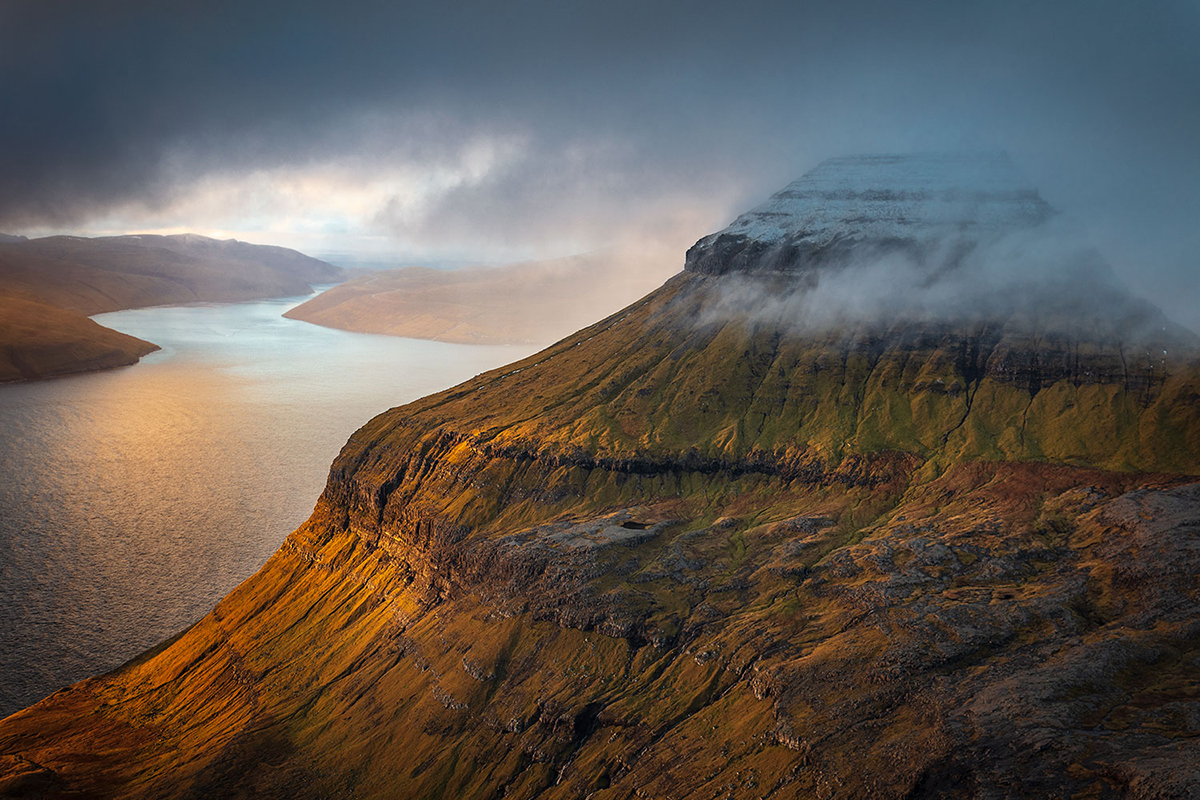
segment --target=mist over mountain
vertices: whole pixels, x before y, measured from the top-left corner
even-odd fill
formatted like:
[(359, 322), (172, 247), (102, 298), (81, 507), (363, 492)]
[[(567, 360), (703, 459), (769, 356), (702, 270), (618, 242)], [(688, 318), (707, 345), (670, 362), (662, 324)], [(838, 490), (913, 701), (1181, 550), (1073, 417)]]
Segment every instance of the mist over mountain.
[(1196, 347), (1198, 337), (1170, 320), (1156, 307), (1131, 293), (1090, 240), (1084, 227), (1046, 202), (1001, 152), (846, 157), (826, 161), (717, 233), (702, 238), (687, 252), (686, 271), (718, 278), (707, 314), (714, 320), (734, 315), (815, 332), (830, 330), (883, 331), (901, 322), (1022, 327), (1030, 334), (1065, 335), (1145, 347)]
[(9, 167), (0, 178), (0, 230), (29, 234), (193, 230), (219, 238), (276, 242), (308, 252), (353, 252), (383, 260), (509, 263), (557, 258), (608, 247), (614, 235), (694, 241), (822, 159), (852, 154), (1003, 148), (1034, 175), (1045, 199), (1084, 221), (1095, 244), (1135, 289), (1193, 328), (1200, 299), (1191, 289), (1200, 245), (1193, 220), (1200, 203), (1200, 111), (1193, 99), (1200, 68), (1195, 41), (1200, 22), (1194, 3), (1172, 0), (1143, 5), (1086, 2), (962, 4), (946, 0), (785, 3), (768, 0), (732, 5), (692, 2), (551, 4), (536, 2), (434, 6), (363, 0), (328, 8), (319, 4), (122, 0), (95, 6), (59, 0), (10, 0), (0, 12), (0, 87), (8, 102), (0, 139)]
[(824, 162), (753, 210), (742, 214), (724, 230), (703, 238), (687, 252), (687, 270), (703, 274), (786, 272), (806, 273), (900, 253), (926, 269), (930, 278), (955, 267), (971, 250), (1013, 232), (1037, 228), (1052, 217), (1054, 212), (1035, 190), (1025, 185), (1005, 153), (880, 155), (835, 158)]

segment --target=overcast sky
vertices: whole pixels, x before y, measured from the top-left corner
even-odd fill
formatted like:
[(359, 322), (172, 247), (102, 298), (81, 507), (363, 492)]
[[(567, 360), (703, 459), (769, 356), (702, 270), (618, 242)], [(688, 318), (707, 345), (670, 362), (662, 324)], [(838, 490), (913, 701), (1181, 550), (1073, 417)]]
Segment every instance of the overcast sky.
[(72, 2), (0, 0), (0, 149), (0, 230), (16, 233), (194, 231), (316, 251), (371, 253), (400, 260), (459, 259), (492, 261), (559, 255), (650, 238), (686, 247), (830, 155), (950, 149), (1004, 149), (1052, 204), (1083, 220), (1125, 277), (1193, 327), (1200, 321), (1196, 255), (1200, 248), (1200, 3), (1190, 0), (1147, 2), (730, 2), (323, 2)]

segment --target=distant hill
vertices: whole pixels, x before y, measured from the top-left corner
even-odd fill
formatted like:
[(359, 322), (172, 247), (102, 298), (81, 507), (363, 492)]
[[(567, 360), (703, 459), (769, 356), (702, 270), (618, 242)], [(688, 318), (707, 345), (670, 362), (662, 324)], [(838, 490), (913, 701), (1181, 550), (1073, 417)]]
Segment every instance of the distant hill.
[(290, 249), (185, 234), (168, 236), (147, 235), (92, 238), (57, 236), (30, 240), (10, 235), (0, 236), (0, 292), (7, 298), (5, 324), (0, 327), (0, 351), (10, 361), (0, 380), (22, 380), (133, 363), (155, 346), (118, 334), (86, 319), (87, 315), (148, 306), (206, 301), (225, 302), (311, 293), (313, 283), (328, 283), (344, 279), (344, 270)]
[(454, 270), (409, 267), (366, 274), (331, 289), (284, 314), (288, 317), (338, 329), (460, 343), (487, 344), (544, 343), (555, 341), (650, 292), (680, 267), (679, 262), (643, 252), (611, 252), (495, 267), (471, 267)]
[(134, 364), (144, 355), (159, 349), (156, 345), (107, 328), (78, 313), (57, 308), (28, 295), (0, 290), (0, 382), (36, 379)]
[(59, 307), (91, 314), (156, 305), (203, 301), (224, 302), (311, 293), (311, 284), (335, 282), (344, 278), (342, 269), (286, 248), (249, 244), (233, 240), (221, 241), (193, 234), (168, 236), (128, 236), (93, 238), (59, 236), (15, 242), (0, 242), (0, 288), (25, 291)]

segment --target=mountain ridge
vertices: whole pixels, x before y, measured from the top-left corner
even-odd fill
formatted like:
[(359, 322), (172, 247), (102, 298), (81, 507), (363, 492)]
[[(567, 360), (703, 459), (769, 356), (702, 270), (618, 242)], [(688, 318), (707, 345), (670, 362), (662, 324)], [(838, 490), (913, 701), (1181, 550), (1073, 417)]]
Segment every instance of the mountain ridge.
[(309, 282), (332, 282), (342, 275), (341, 269), (289, 249), (185, 234), (173, 236), (137, 235), (91, 238), (70, 236), (54, 236), (17, 242), (0, 242), (0, 285), (29, 292), (56, 306), (88, 315), (153, 305), (203, 301), (220, 302), (311, 293)]
[(920, 258), (933, 246), (949, 250), (948, 260), (998, 234), (1044, 225), (1056, 212), (1024, 181), (1004, 153), (946, 154), (853, 156), (829, 159), (737, 219), (726, 228), (699, 240), (687, 253), (685, 270), (709, 274), (736, 272), (791, 272), (899, 251)]

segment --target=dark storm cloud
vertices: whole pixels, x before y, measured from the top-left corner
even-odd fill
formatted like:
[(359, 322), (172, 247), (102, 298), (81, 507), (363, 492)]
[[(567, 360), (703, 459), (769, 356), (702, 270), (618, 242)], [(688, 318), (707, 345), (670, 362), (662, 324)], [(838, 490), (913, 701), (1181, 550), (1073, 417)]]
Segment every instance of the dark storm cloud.
[(1200, 14), (1194, 3), (1039, 2), (587, 3), (21, 2), (0, 3), (0, 149), (0, 228), (76, 224), (105, 209), (131, 204), (150, 209), (168, 205), (203, 175), (341, 161), (359, 164), (451, 162), (477, 136), (514, 137), (524, 144), (520, 154), (483, 177), (432, 196), (421, 214), (401, 219), (383, 205), (371, 219), (402, 237), (545, 236), (554, 230), (635, 225), (686, 197), (702, 198), (731, 213), (769, 193), (826, 156), (861, 151), (996, 147), (1008, 149), (1050, 201), (1091, 222), (1106, 246), (1153, 284), (1180, 284), (1196, 262), (1195, 213), (1200, 206), (1200, 58), (1197, 54)]

